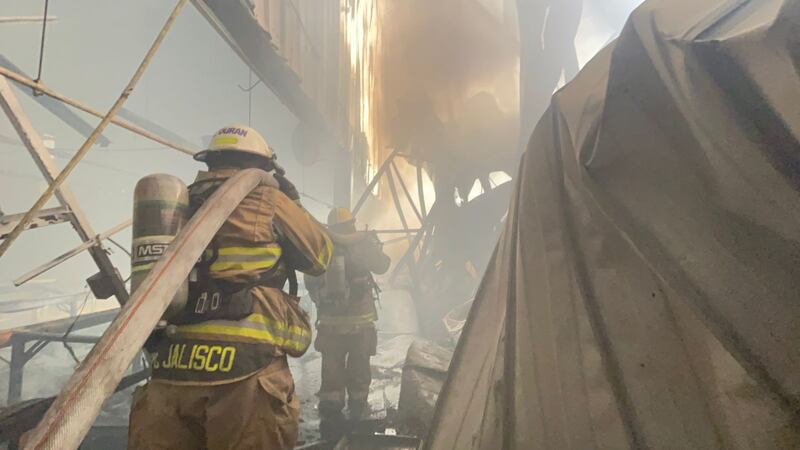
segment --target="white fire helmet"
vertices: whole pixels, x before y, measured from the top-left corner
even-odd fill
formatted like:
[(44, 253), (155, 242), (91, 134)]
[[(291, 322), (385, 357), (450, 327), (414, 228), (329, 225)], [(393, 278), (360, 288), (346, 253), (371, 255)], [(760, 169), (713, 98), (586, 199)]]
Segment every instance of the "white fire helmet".
[(205, 156), (211, 152), (239, 152), (248, 153), (261, 156), (267, 159), (273, 159), (275, 155), (273, 151), (268, 145), (266, 141), (257, 131), (250, 127), (237, 124), (224, 127), (215, 133), (210, 141), (209, 148), (195, 154), (194, 159), (198, 161), (205, 161)]

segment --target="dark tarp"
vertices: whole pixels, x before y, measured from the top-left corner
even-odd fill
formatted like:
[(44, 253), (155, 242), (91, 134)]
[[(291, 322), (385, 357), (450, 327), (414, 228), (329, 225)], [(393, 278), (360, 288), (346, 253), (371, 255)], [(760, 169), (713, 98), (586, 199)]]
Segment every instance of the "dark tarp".
[(635, 11), (617, 42), (600, 53), (553, 101), (534, 133), (522, 162), (506, 225), (461, 338), (427, 443), (427, 449), (561, 449), (620, 448), (691, 449), (800, 448), (800, 165), (800, 0), (651, 0)]

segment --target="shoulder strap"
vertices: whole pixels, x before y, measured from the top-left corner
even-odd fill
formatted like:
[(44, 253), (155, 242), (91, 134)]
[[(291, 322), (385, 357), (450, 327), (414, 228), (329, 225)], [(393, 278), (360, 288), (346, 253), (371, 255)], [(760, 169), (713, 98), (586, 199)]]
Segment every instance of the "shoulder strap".
[(297, 272), (293, 269), (289, 269), (288, 277), (289, 285), (289, 294), (296, 297), (298, 292), (298, 285)]

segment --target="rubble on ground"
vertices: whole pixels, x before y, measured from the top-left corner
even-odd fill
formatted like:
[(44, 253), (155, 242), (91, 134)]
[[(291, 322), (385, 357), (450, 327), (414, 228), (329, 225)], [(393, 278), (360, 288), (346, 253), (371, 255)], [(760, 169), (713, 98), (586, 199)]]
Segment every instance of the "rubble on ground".
[(447, 376), (447, 371), (454, 352), (427, 340), (418, 339), (413, 342), (409, 349), (402, 372), (402, 382), (399, 400), (397, 421), (398, 429), (402, 434), (424, 437), (433, 418), (434, 410), (439, 393)]
[[(427, 425), (432, 417), (434, 406), (445, 377), (453, 351), (413, 335), (401, 335), (392, 337), (381, 336), (377, 351), (371, 362), (373, 378), (369, 399), (372, 420), (383, 420), (386, 427), (395, 428), (402, 434), (423, 437), (427, 431)], [(310, 352), (305, 358), (290, 361), (301, 405), (300, 442), (307, 444), (319, 440), (319, 421), (316, 394), (320, 385), (320, 353)]]

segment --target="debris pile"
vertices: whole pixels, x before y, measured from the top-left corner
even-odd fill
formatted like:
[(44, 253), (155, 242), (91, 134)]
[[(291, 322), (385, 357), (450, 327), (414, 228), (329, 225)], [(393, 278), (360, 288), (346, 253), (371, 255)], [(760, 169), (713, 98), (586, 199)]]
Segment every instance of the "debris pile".
[(439, 393), (447, 376), (449, 365), (453, 355), (453, 351), (425, 340), (415, 340), (409, 348), (402, 372), (402, 379), (398, 409), (398, 430), (403, 434), (424, 437), (433, 418), (434, 410)]
[[(427, 425), (431, 420), (436, 400), (445, 378), (453, 351), (412, 334), (381, 338), (375, 355), (371, 362), (373, 379), (369, 393), (370, 421), (380, 425), (380, 429), (396, 429), (398, 434), (423, 437), (427, 431)], [(319, 440), (319, 420), (316, 394), (320, 385), (320, 353), (312, 352), (307, 356), (291, 363), (301, 404), (300, 442), (310, 443)]]
[(403, 364), (407, 351), (417, 337), (410, 335), (400, 335), (379, 343), (376, 353), (371, 362), (373, 379), (370, 389), (369, 402), (373, 417), (384, 417), (391, 420), (398, 407), (400, 395)]

